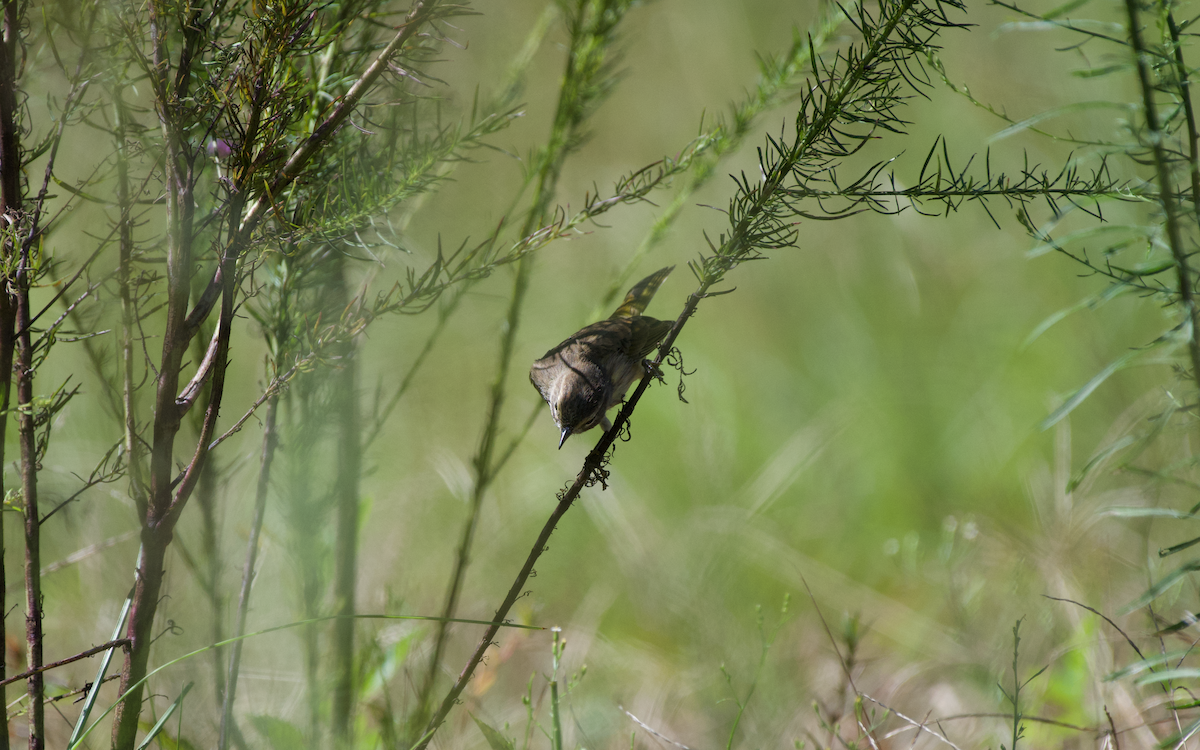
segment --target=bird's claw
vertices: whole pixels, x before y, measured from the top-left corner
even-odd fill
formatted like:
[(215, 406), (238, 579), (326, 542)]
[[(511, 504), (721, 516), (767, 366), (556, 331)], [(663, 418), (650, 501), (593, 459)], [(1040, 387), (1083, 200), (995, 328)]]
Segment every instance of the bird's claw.
[(665, 383), (665, 377), (660, 367), (648, 359), (642, 359), (642, 365), (646, 373), (652, 376), (660, 382)]

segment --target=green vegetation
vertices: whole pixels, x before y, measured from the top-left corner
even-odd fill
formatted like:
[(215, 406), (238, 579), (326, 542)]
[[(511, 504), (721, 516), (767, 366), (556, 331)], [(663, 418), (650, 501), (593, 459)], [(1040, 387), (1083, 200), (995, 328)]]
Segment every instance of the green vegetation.
[[(0, 277), (3, 544), (7, 701), (0, 748), (581, 748), (1192, 747), (1200, 741), (1200, 653), (1196, 653), (1198, 473), (1200, 132), (1193, 102), (1195, 8), (1168, 0), (964, 4), (956, 0), (874, 0), (864, 3), (583, 0), (489, 3), (262, 0), (0, 3)], [(556, 450), (558, 431), (524, 372), (550, 346), (609, 311), (635, 278), (674, 263), (651, 314), (676, 323), (606, 433), (589, 431)]]

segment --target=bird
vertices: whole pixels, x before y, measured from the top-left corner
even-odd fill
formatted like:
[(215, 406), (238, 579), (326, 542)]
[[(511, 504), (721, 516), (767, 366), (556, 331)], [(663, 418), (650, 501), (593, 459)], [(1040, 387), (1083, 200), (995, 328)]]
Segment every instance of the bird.
[(586, 326), (553, 348), (532, 364), (530, 380), (550, 408), (553, 419), (560, 430), (559, 450), (569, 436), (587, 431), (598, 425), (607, 430), (612, 426), (604, 412), (623, 402), (626, 391), (650, 365), (643, 359), (657, 347), (672, 327), (674, 321), (661, 321), (642, 314), (662, 283), (675, 267), (670, 266), (661, 269), (643, 279), (630, 289), (623, 302), (608, 318)]

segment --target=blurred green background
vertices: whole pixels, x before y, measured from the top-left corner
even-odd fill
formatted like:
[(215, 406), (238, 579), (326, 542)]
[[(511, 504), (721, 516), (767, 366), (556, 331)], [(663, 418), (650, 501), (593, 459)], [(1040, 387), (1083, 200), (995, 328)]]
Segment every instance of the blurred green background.
[[(857, 686), (909, 716), (1007, 710), (994, 685), (1011, 661), (1011, 624), (1022, 616), (1026, 664), (1051, 671), (1032, 687), (1042, 714), (1084, 724), (1097, 722), (1096, 677), (1112, 666), (1082, 662), (1099, 626), (1082, 611), (1040, 595), (1066, 596), (1111, 613), (1137, 595), (1146, 582), (1154, 530), (1100, 517), (1100, 510), (1148, 490), (1107, 474), (1067, 495), (1066, 482), (1112, 436), (1143, 417), (1175, 380), (1165, 365), (1116, 373), (1064, 422), (1045, 432), (1037, 425), (1066, 396), (1131, 347), (1143, 345), (1171, 323), (1155, 300), (1130, 296), (1066, 319), (1025, 345), (1041, 321), (1106, 286), (1061, 255), (1026, 256), (1031, 242), (1007, 205), (993, 203), (998, 228), (978, 205), (944, 217), (861, 215), (835, 222), (800, 220), (798, 246), (736, 269), (728, 279), (737, 292), (705, 301), (678, 341), (687, 368), (685, 404), (675, 397), (676, 370), (644, 397), (633, 419), (633, 440), (618, 445), (607, 490), (588, 489), (558, 528), (518, 608), (526, 621), (565, 629), (567, 670), (589, 669), (570, 697), (567, 732), (573, 747), (626, 747), (634, 727), (618, 706), (689, 747), (723, 743), (737, 709), (721, 666), (743, 697), (761, 652), (756, 605), (773, 626), (785, 594), (791, 605), (739, 730), (738, 746), (782, 746), (815, 726), (814, 699), (829, 713), (844, 700), (837, 657), (806, 592), (805, 580), (833, 631), (860, 616)], [(441, 605), (462, 521), (513, 274), (504, 270), (472, 289), (368, 455), (359, 590), (361, 611), (433, 615)], [(557, 195), (559, 205), (578, 207), (622, 175), (679, 150), (713, 117), (746, 95), (757, 76), (755, 53), (781, 52), (817, 16), (817, 2), (660, 0), (635, 8), (621, 29), (620, 84), (591, 121), (587, 144), (568, 161)], [(545, 137), (555, 106), (565, 35), (558, 21), (531, 64), (523, 117), (467, 163), (417, 207), (403, 235), (404, 249), (371, 268), (378, 289), (447, 246), (491, 233), (515, 196), (524, 159)], [(611, 211), (600, 224), (539, 252), (510, 377), (504, 435), (516, 436), (539, 399), (524, 375), (529, 363), (586, 322), (659, 213), (648, 203)], [(1127, 79), (1073, 77), (1089, 51), (1055, 52), (1067, 43), (1061, 32), (1005, 29), (1014, 16), (1003, 9), (974, 2), (962, 19), (975, 27), (944, 34), (942, 57), (951, 78), (1017, 120), (1068, 102), (1130, 96)], [(138, 549), (135, 512), (120, 488), (103, 488), (61, 514), (44, 541), (44, 560), (70, 562), (46, 575), (47, 631), (86, 643), (107, 640)], [(572, 438), (559, 452), (551, 417), (544, 409), (485, 500), (459, 616), (487, 619), (503, 596), (563, 485), (573, 478), (599, 432)], [(897, 178), (911, 177), (938, 136), (956, 161), (990, 150), (991, 169), (1017, 172), (1026, 158), (1056, 171), (1072, 148), (1026, 133), (989, 143), (1006, 124), (935, 81), (900, 114), (912, 124), (906, 136), (885, 135), (861, 162), (898, 155)], [(469, 109), (473, 92), (494, 90), (544, 6), (541, 2), (480, 0), (478, 16), (459, 18), (436, 71), (450, 93), (446, 114)], [(523, 727), (525, 684), (549, 671), (550, 633), (505, 633), (439, 741), (444, 746), (484, 746), (464, 707), (498, 726)], [(633, 278), (676, 264), (647, 314), (674, 318), (695, 283), (685, 265), (724, 229), (732, 179), (712, 179)], [(302, 686), (297, 637), (284, 633), (248, 642), (238, 711), (289, 718), (300, 711)], [(261, 434), (252, 421), (220, 454), (226, 583), (235, 591), (249, 521)], [(180, 626), (155, 645), (157, 662), (205, 644), (204, 605), (180, 551), (198, 546), (197, 508), (187, 508), (171, 559), (160, 620)], [(361, 345), (364, 409), (397, 385), (436, 323), (432, 314), (374, 323)], [(47, 492), (69, 493), (68, 470), (108, 447), (116, 426), (93, 399), (66, 411), (46, 462)], [(295, 620), (294, 569), (273, 497), (249, 627), (256, 629)], [(394, 703), (406, 705), (427, 659), (429, 625), (363, 623), (360, 637), (386, 646), (420, 633), (389, 686)], [(261, 341), (250, 334), (235, 342), (233, 386), (223, 411), (232, 419), (261, 392)], [(795, 112), (785, 106), (760, 118), (758, 131), (718, 171), (754, 173), (761, 136), (789, 129)], [(1123, 126), (1117, 111), (1056, 120), (1057, 129), (1111, 135)], [(946, 728), (985, 745), (1007, 731), (1001, 720), (971, 719)], [(68, 373), (93, 390), (81, 356), (48, 362), (41, 383), (55, 383)], [(478, 627), (458, 625), (446, 658), (448, 677), (476, 644)], [(164, 678), (212, 685), (211, 662), (194, 658)], [(208, 737), (216, 711), (189, 712), (186, 735)], [(52, 674), (63, 685), (90, 680), (92, 667), (82, 664)], [(20, 540), (9, 527), (9, 571), (18, 571)], [(52, 639), (47, 658), (74, 650)]]

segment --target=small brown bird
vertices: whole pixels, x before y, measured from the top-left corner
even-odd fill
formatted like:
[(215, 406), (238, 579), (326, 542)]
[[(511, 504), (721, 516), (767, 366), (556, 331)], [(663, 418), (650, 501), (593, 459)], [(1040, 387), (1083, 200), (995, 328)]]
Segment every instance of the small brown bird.
[(675, 267), (671, 266), (660, 270), (642, 280), (629, 291), (624, 301), (609, 318), (587, 326), (549, 351), (531, 367), (530, 380), (550, 407), (552, 415), (561, 432), (559, 449), (570, 435), (587, 431), (599, 424), (606, 430), (612, 427), (604, 412), (623, 402), (626, 391), (646, 370), (642, 359), (655, 349), (672, 327), (674, 321), (662, 321), (641, 315), (660, 285)]

